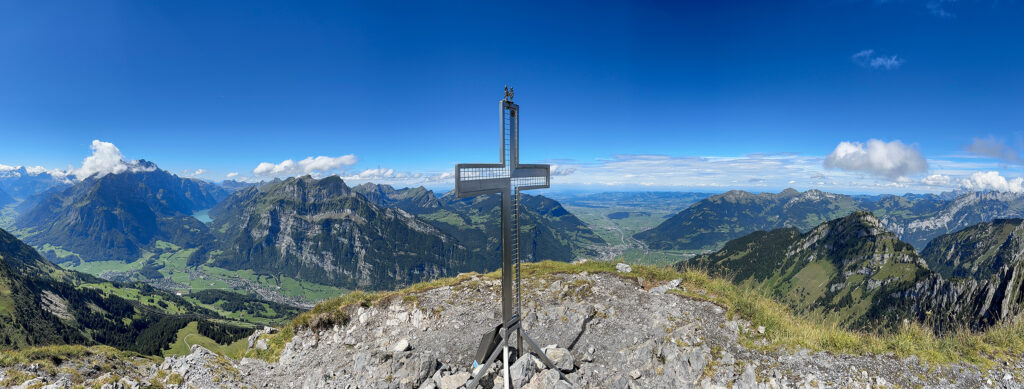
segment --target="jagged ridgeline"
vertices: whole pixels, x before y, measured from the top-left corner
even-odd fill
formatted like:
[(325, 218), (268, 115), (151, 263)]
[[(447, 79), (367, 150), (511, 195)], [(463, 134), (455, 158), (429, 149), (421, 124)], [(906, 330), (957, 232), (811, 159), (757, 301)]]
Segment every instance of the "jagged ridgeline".
[(72, 186), (47, 194), (44, 198), (34, 200), (35, 206), (17, 218), (16, 223), (25, 241), (37, 247), (56, 246), (60, 249), (45, 252), (54, 262), (116, 260), (130, 262), (137, 260), (159, 240), (185, 247), (196, 247), (209, 243), (211, 236), (206, 226), (191, 216), (194, 211), (209, 208), (228, 195), (226, 191), (212, 184), (199, 180), (181, 178), (156, 168), (151, 162), (139, 161), (137, 170), (88, 178)]
[(1002, 219), (987, 223), (980, 223), (957, 232), (935, 238), (922, 253), (922, 257), (937, 274), (902, 294), (911, 311), (917, 312), (926, 320), (941, 328), (955, 328), (966, 323), (972, 328), (980, 328), (998, 323), (1017, 319), (1022, 312), (1024, 297), (1022, 286), (1024, 271), (1024, 226), (1021, 219)]
[(215, 264), (230, 269), (250, 269), (258, 273), (287, 275), (305, 280), (349, 288), (390, 288), (482, 267), (494, 267), (496, 263), (481, 263), (473, 259), (468, 251), (453, 238), (401, 209), (380, 207), (353, 191), (337, 175), (318, 180), (305, 176), (239, 190), (209, 212), (214, 220), (212, 226), (220, 238), (222, 249), (211, 254)]
[(717, 250), (728, 241), (756, 231), (790, 227), (806, 232), (823, 222), (844, 216), (856, 210), (870, 211), (877, 216), (885, 228), (894, 232), (900, 239), (922, 250), (930, 240), (940, 235), (993, 219), (1024, 216), (1024, 194), (981, 192), (965, 193), (955, 197), (950, 194), (937, 195), (921, 194), (870, 196), (851, 196), (811, 190), (802, 193), (792, 189), (787, 189), (777, 194), (767, 193), (754, 194), (742, 191), (732, 191), (707, 198), (678, 213), (653, 229), (639, 233), (634, 236), (656, 249), (701, 250)]
[(916, 254), (914, 248), (883, 228), (879, 220), (867, 212), (854, 212), (846, 217), (826, 222), (803, 234), (794, 228), (788, 228), (757, 232), (729, 242), (718, 252), (697, 257), (689, 263), (679, 263), (676, 267), (691, 266), (707, 269), (715, 274), (733, 278), (735, 282), (761, 289), (776, 299), (789, 305), (797, 312), (828, 315), (855, 328), (872, 329), (878, 324), (891, 326), (910, 314), (893, 309), (895, 301), (890, 295), (909, 288), (929, 274), (927, 266)]
[[(473, 252), (494, 256), (500, 255), (500, 196), (495, 194), (462, 199), (456, 199), (453, 192), (449, 192), (439, 198), (432, 192), (422, 187), (415, 188), (395, 189), (391, 186), (367, 183), (352, 188), (378, 205), (389, 207), (397, 207), (413, 214), (453, 237)], [(593, 254), (584, 247), (604, 243), (585, 223), (564, 208), (556, 201), (546, 197), (522, 194), (520, 221), (520, 250), (522, 258), (528, 261), (551, 260), (564, 261), (572, 259), (576, 254)]]
[[(802, 313), (828, 318), (851, 328), (869, 330), (897, 327), (904, 319), (917, 320), (939, 331), (947, 331), (962, 328), (981, 329), (1016, 317), (1021, 311), (1020, 253), (1024, 251), (1024, 234), (1019, 220), (984, 223), (953, 234), (940, 236), (925, 251), (927, 260), (920, 257), (912, 246), (885, 229), (881, 221), (868, 212), (858, 211), (844, 217), (824, 223), (805, 233), (793, 228), (759, 231), (729, 242), (719, 251), (676, 264), (677, 268), (691, 267), (707, 269), (712, 273), (732, 278), (736, 283), (758, 289)], [(943, 272), (949, 275), (968, 276), (972, 278), (943, 278)], [(931, 266), (947, 270), (933, 271)]]
[(921, 254), (931, 269), (937, 272), (946, 278), (972, 278), (980, 280), (986, 280), (997, 274), (1001, 267), (1019, 262), (1020, 253), (1011, 252), (1014, 244), (1012, 238), (1020, 239), (1023, 233), (1021, 229), (1022, 219), (997, 219), (991, 222), (977, 224), (954, 233), (940, 236), (931, 241)]
[(199, 322), (201, 329), (219, 341), (229, 342), (251, 333), (251, 329), (225, 324), (212, 312), (195, 306), (180, 297), (154, 289), (144, 284), (129, 285), (109, 283), (81, 273), (60, 269), (42, 257), (32, 248), (5, 231), (0, 230), (0, 350), (36, 345), (63, 344), (102, 344), (146, 354), (158, 354), (174, 341), (178, 330), (193, 321)]
[[(263, 273), (288, 275), (306, 280), (349, 288), (387, 289), (461, 272), (491, 270), (500, 266), (497, 237), (499, 210), (496, 198), (487, 197), (477, 200), (457, 201), (449, 195), (439, 198), (423, 187), (397, 190), (389, 186), (368, 184), (351, 189), (337, 175), (317, 180), (307, 176), (240, 190), (209, 212), (214, 220), (212, 227), (221, 241), (221, 250), (212, 253), (213, 264), (231, 269), (249, 269)], [(524, 258), (571, 260), (578, 239), (599, 239), (581, 222), (552, 200), (532, 195), (525, 200), (524, 210)]]
[(71, 179), (67, 176), (54, 175), (46, 171), (42, 171), (37, 168), (30, 169), (24, 166), (20, 166), (11, 170), (0, 169), (0, 191), (5, 192), (14, 198), (23, 200), (28, 198), (35, 194), (57, 186), (67, 186)]

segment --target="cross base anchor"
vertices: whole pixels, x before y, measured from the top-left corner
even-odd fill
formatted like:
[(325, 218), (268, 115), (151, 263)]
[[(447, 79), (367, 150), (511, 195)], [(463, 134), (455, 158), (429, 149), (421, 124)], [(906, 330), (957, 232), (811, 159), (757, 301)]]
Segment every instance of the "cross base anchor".
[[(496, 347), (489, 355), (484, 365), (474, 372), (472, 372), (473, 377), (465, 387), (467, 389), (475, 389), (496, 359), (499, 354), (503, 354), (503, 359), (505, 362), (503, 366), (504, 389), (512, 389), (510, 370), (511, 365), (509, 357), (509, 339), (512, 333), (517, 333), (520, 341), (525, 339), (527, 343), (540, 358), (545, 365), (559, 373), (561, 379), (566, 381), (575, 386), (554, 364), (521, 326), (521, 323), (518, 317), (514, 317), (512, 321), (503, 326), (498, 333), (500, 347)], [(485, 337), (484, 342), (490, 341)]]

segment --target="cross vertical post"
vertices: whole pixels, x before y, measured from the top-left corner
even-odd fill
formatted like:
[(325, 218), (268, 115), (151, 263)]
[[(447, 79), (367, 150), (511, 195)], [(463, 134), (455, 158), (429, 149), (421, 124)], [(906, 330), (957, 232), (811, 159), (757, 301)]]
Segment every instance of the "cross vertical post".
[[(519, 268), (521, 261), (519, 242), (519, 211), (521, 191), (550, 187), (550, 164), (519, 164), (519, 106), (512, 101), (512, 92), (506, 87), (505, 95), (499, 105), (500, 127), (500, 162), (496, 164), (457, 164), (455, 170), (455, 194), (458, 199), (488, 194), (501, 194), (502, 308), (501, 335), (504, 355), (508, 355), (508, 342), (512, 332), (516, 333), (519, 356), (523, 353), (522, 341), (525, 337), (544, 362), (553, 368), (553, 365), (521, 328), (521, 302)], [(500, 350), (494, 350), (479, 374), (484, 374)], [(466, 388), (474, 388), (480, 377), (475, 377)], [(510, 364), (506, 358), (505, 366), (506, 378)], [(510, 383), (507, 379), (504, 384), (509, 387)]]

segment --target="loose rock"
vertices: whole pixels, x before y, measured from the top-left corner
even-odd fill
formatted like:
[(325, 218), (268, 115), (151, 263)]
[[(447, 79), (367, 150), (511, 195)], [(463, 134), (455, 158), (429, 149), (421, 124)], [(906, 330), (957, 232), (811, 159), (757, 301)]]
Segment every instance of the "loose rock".
[(402, 338), (404, 339), (399, 340), (397, 343), (392, 346), (392, 351), (396, 353), (398, 353), (410, 350), (411, 348), (410, 344), (408, 339)]
[(620, 263), (616, 264), (616, 269), (618, 272), (625, 273), (630, 273), (632, 270), (631, 266), (627, 264), (623, 263)]

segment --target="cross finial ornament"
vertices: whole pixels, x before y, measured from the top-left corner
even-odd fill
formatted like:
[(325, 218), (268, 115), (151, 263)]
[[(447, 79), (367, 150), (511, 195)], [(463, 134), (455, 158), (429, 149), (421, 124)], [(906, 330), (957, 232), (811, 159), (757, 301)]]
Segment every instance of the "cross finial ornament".
[[(457, 164), (455, 170), (455, 194), (457, 199), (488, 194), (501, 194), (502, 300), (502, 322), (499, 333), (485, 338), (481, 345), (481, 352), (488, 355), (478, 355), (478, 360), (487, 358), (485, 365), (480, 371), (480, 376), (484, 375), (500, 350), (505, 353), (505, 385), (508, 389), (512, 383), (509, 377), (509, 339), (514, 332), (517, 336), (518, 352), (522, 354), (524, 338), (534, 350), (549, 367), (558, 371), (544, 353), (521, 327), (521, 314), (519, 228), (520, 192), (524, 190), (550, 188), (550, 164), (519, 164), (519, 106), (511, 101), (514, 90), (506, 85), (504, 98), (499, 102), (500, 126), (499, 163), (483, 164)], [(466, 387), (470, 389), (476, 386), (480, 377), (475, 377)], [(498, 344), (495, 336), (500, 338), (504, 349), (492, 348)]]

